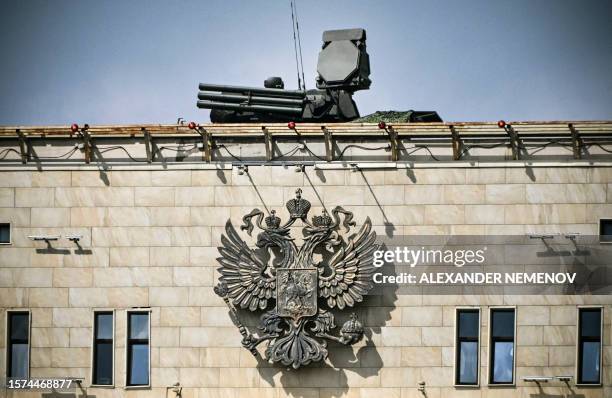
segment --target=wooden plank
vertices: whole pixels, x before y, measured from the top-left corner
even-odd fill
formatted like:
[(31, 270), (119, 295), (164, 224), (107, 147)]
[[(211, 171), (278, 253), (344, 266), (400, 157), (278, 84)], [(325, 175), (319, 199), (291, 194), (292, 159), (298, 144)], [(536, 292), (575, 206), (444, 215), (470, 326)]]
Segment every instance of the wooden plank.
[(582, 143), (578, 132), (575, 128), (572, 123), (568, 123), (568, 127), (571, 132), (572, 136), (572, 145), (573, 155), (575, 159), (581, 159), (581, 147)]
[(147, 161), (148, 163), (152, 163), (154, 156), (153, 152), (153, 148), (151, 135), (147, 130), (143, 128), (144, 135), (145, 141), (145, 145)]
[(451, 130), (452, 142), (453, 160), (460, 160), (462, 153), (461, 153), (463, 145), (458, 133), (457, 132), (454, 128), (455, 127), (451, 125), (449, 128), (450, 132)]
[(520, 154), (519, 143), (518, 134), (516, 133), (511, 125), (507, 125), (506, 124), (505, 129), (509, 136), (511, 145), (512, 155), (513, 160), (519, 160), (520, 158)]
[(325, 127), (327, 126), (322, 126), (321, 129), (322, 129), (324, 133), (325, 147), (325, 154), (326, 152), (325, 158), (327, 162), (329, 162), (333, 161), (333, 139), (331, 131), (330, 131)]
[(202, 149), (202, 160), (208, 163), (212, 162), (211, 161), (211, 146), (212, 146), (210, 133), (205, 129), (198, 127), (198, 131), (201, 135), (203, 148)]
[(84, 146), (84, 149), (85, 163), (88, 164), (91, 162), (92, 156), (92, 151), (93, 153), (92, 147), (91, 138), (87, 129), (81, 129), (79, 133), (82, 138)]
[(264, 142), (265, 146), (266, 158), (267, 161), (271, 161), (272, 159), (273, 154), (272, 137), (270, 132), (264, 127), (261, 128), (261, 129), (264, 135)]
[(21, 159), (22, 164), (26, 164), (29, 159), (29, 145), (25, 136), (19, 129), (16, 129), (16, 134), (18, 135), (19, 139), (19, 143)]
[(387, 126), (385, 130), (386, 130), (388, 135), (391, 146), (391, 161), (397, 161), (399, 158), (399, 150), (398, 135), (395, 131), (393, 126)]

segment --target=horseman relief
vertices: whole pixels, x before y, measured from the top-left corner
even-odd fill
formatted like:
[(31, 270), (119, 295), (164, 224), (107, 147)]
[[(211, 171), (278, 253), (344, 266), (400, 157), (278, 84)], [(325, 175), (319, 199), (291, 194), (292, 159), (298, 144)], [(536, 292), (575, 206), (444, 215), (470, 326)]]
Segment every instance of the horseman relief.
[[(225, 300), (243, 338), (242, 345), (258, 356), (257, 346), (266, 342), (265, 356), (267, 360), (296, 368), (327, 358), (326, 339), (347, 345), (357, 343), (363, 336), (363, 327), (355, 314), (340, 329), (338, 335), (332, 334), (336, 326), (332, 309), (343, 309), (354, 306), (361, 301), (372, 287), (373, 253), (377, 248), (375, 244), (376, 235), (368, 217), (358, 232), (345, 238), (341, 230), (348, 234), (355, 225), (352, 213), (336, 206), (329, 215), (324, 209), (323, 214), (307, 219), (311, 204), (301, 197), (301, 190), (297, 189), (295, 198), (287, 202), (286, 206), (290, 216), (288, 221), (283, 224), (273, 209), (267, 217), (262, 211), (255, 209), (243, 218), (241, 229), (251, 235), (255, 225), (263, 231), (257, 235), (256, 248), (249, 247), (228, 220), (219, 250), (220, 276), (215, 292)], [(239, 320), (237, 309), (262, 312), (259, 334), (251, 333)], [(298, 248), (290, 234), (290, 228), (299, 219), (304, 225), (304, 244)], [(317, 261), (315, 252), (322, 249), (330, 253), (330, 258)]]
[(295, 269), (288, 268), (277, 270), (277, 312), (280, 317), (290, 317), (296, 320), (304, 316), (312, 316), (317, 314), (317, 279), (318, 273), (316, 268), (306, 269)]

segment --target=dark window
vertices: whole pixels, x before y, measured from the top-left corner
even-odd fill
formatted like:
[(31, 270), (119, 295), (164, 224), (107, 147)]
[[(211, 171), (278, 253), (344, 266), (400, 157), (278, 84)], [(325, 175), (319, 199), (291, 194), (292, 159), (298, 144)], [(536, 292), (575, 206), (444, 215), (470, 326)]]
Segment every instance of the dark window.
[(607, 242), (612, 243), (612, 219), (600, 219), (600, 230), (599, 228), (600, 240), (602, 242)]
[(113, 385), (113, 312), (94, 312), (94, 330), (93, 353), (93, 377), (92, 384), (99, 385)]
[(11, 243), (10, 230), (10, 224), (8, 223), (0, 223), (0, 244), (9, 244)]
[(456, 348), (455, 383), (458, 385), (478, 385), (479, 331), (479, 310), (475, 309), (461, 309), (457, 311)]
[(149, 385), (149, 312), (128, 312), (128, 347), (127, 358), (128, 362), (127, 367), (127, 386), (134, 386)]
[(514, 331), (515, 313), (514, 309), (493, 309), (491, 312), (491, 324), (490, 328), (491, 338), (491, 342), (489, 364), (489, 379), (491, 384), (510, 384), (514, 383)]
[(601, 308), (583, 308), (579, 310), (579, 328), (578, 363), (578, 384), (601, 384)]
[(29, 312), (8, 312), (7, 368), (7, 377), (14, 378), (27, 378), (29, 371)]

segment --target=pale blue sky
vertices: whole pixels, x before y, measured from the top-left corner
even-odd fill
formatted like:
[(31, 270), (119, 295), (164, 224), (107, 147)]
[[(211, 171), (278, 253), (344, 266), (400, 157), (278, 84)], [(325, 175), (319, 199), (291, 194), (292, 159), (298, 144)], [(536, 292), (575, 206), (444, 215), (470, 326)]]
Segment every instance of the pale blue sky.
[[(178, 117), (207, 123), (209, 112), (195, 108), (198, 82), (261, 86), (266, 76), (281, 75), (290, 89), (296, 86), (289, 0), (277, 1), (97, 1), (89, 0), (23, 1), (3, 0), (0, 4), (0, 125), (63, 124), (174, 123)], [(612, 119), (612, 1), (545, 0), (419, 1), (345, 1), (297, 0), (307, 87), (313, 88), (322, 30), (363, 26), (367, 31), (373, 83), (370, 90), (358, 93), (356, 97), (362, 116), (377, 110), (437, 110), (446, 121)]]

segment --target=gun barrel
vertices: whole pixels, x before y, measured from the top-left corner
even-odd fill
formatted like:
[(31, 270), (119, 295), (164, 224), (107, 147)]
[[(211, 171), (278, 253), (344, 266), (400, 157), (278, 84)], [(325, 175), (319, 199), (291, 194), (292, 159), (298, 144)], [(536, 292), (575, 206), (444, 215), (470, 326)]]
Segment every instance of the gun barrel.
[(229, 103), (214, 101), (201, 100), (197, 101), (197, 108), (214, 109), (225, 110), (240, 111), (262, 113), (275, 113), (295, 115), (302, 115), (303, 111), (302, 108), (294, 107), (273, 106), (259, 105), (244, 105), (233, 103)]
[(198, 99), (203, 100), (216, 101), (232, 103), (243, 103), (246, 105), (258, 105), (263, 104), (298, 107), (302, 107), (305, 101), (304, 99), (271, 97), (261, 96), (252, 96), (240, 94), (215, 93), (207, 92), (200, 92), (198, 95)]
[(306, 96), (306, 92), (301, 90), (289, 90), (270, 88), (249, 87), (243, 86), (228, 86), (224, 85), (200, 83), (198, 88), (203, 91), (211, 91), (233, 93), (239, 93), (243, 94), (246, 93), (257, 94), (267, 96), (290, 98), (303, 98)]

